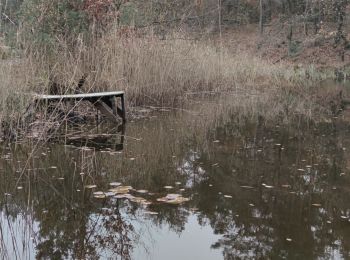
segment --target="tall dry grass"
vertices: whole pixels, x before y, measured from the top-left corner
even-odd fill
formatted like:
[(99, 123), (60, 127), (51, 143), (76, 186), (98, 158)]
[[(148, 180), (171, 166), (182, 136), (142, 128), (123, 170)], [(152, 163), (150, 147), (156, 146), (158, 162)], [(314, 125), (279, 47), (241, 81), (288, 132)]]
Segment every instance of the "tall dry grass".
[(214, 91), (220, 92), (233, 91), (238, 88), (249, 89), (276, 88), (299, 85), (307, 80), (311, 82), (323, 78), (312, 66), (305, 68), (296, 68), (282, 63), (276, 64), (243, 52), (233, 53), (223, 48), (207, 41), (194, 41), (182, 39), (177, 35), (169, 36), (165, 41), (151, 35), (139, 37), (135, 34), (121, 34), (116, 30), (91, 43), (89, 47), (81, 40), (73, 50), (63, 42), (46, 58), (34, 53), (36, 57), (40, 57), (38, 64), (40, 72), (46, 70), (46, 75), (50, 75), (68, 87), (63, 91), (72, 91), (71, 86), (84, 74), (88, 75), (88, 80), (84, 91), (125, 90), (130, 103), (137, 104), (154, 103), (158, 105), (166, 105), (173, 104), (189, 92)]
[[(281, 63), (275, 64), (244, 52), (233, 53), (224, 48), (205, 40), (193, 41), (178, 35), (171, 35), (166, 39), (160, 39), (152, 34), (138, 35), (132, 31), (125, 33), (118, 31), (113, 31), (87, 45), (82, 39), (77, 39), (77, 44), (73, 47), (63, 41), (58, 42), (57, 47), (47, 52), (30, 47), (26, 52), (26, 57), (16, 61), (10, 60), (0, 63), (0, 71), (3, 79), (0, 86), (0, 93), (1, 119), (10, 119), (14, 122), (18, 122), (26, 107), (31, 102), (30, 95), (25, 94), (36, 92), (46, 93), (50, 92), (50, 82), (54, 81), (60, 84), (62, 93), (73, 93), (78, 80), (83, 75), (87, 75), (87, 81), (83, 87), (83, 91), (90, 92), (113, 90), (125, 90), (129, 105), (148, 105), (173, 106), (186, 99), (189, 93), (213, 92), (222, 93), (244, 93), (248, 101), (244, 104), (255, 104), (266, 100), (271, 104), (271, 99), (265, 96), (280, 96), (286, 93), (298, 92), (305, 86), (305, 82), (313, 82), (327, 76), (319, 73), (312, 67), (298, 68)], [(258, 107), (245, 108), (241, 111), (258, 111)], [(242, 95), (237, 95), (238, 100)], [(256, 103), (258, 97), (260, 101)]]

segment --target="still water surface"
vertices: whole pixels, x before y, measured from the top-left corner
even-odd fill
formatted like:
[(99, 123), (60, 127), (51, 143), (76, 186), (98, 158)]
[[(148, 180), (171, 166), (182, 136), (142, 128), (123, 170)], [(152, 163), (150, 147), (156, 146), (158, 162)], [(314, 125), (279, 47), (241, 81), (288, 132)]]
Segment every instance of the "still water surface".
[[(260, 120), (250, 120), (238, 127), (237, 120), (228, 113), (222, 114), (220, 104), (193, 105), (187, 110), (162, 110), (128, 123), (122, 138), (116, 128), (92, 126), (89, 132), (90, 138), (83, 138), (79, 128), (69, 129), (65, 138), (57, 139), (44, 146), (31, 141), (24, 141), (9, 145), (4, 143), (1, 147), (0, 174), (0, 258), (12, 259), (204, 259), (350, 259), (350, 129), (343, 116), (316, 125), (299, 123), (286, 126), (264, 123)], [(95, 198), (93, 192), (100, 191), (107, 192), (114, 181), (134, 187), (129, 194), (147, 199), (149, 205), (115, 197)], [(180, 194), (190, 200), (179, 205), (170, 205), (156, 200), (170, 193)]]

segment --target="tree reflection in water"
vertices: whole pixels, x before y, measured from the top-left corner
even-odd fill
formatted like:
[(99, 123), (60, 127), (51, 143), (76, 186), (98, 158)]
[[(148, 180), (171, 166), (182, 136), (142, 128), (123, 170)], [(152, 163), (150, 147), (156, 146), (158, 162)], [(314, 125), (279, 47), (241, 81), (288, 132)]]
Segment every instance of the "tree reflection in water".
[[(98, 153), (94, 150), (70, 148), (59, 145), (44, 146), (37, 154), (38, 158), (31, 160), (20, 182), (17, 184), (18, 176), (31, 148), (29, 144), (19, 144), (9, 158), (5, 157), (9, 149), (2, 148), (0, 195), (2, 210), (8, 218), (16, 218), (20, 213), (31, 217), (33, 229), (36, 258), (68, 258), (83, 259), (110, 258), (132, 259), (133, 249), (148, 241), (138, 230), (139, 226), (145, 226), (156, 231), (166, 227), (180, 236), (186, 231), (189, 216), (196, 216), (200, 225), (212, 227), (213, 233), (222, 236), (211, 247), (222, 251), (224, 259), (277, 259), (281, 258), (302, 259), (350, 258), (350, 228), (349, 179), (350, 138), (346, 125), (322, 124), (300, 129), (273, 127), (260, 124), (237, 129), (232, 123), (198, 133), (189, 131), (187, 125), (172, 118), (163, 118), (156, 122), (146, 121), (132, 127), (129, 136), (144, 137), (141, 143), (138, 138), (127, 141), (122, 154), (107, 150)], [(155, 194), (143, 195), (154, 204), (147, 207), (130, 202), (112, 199), (95, 199), (92, 195), (93, 190), (84, 188), (87, 184), (96, 184), (99, 190), (107, 192), (112, 181), (119, 181), (136, 189), (145, 189)], [(178, 206), (157, 203), (155, 199), (176, 191), (191, 199), (188, 203)], [(157, 215), (146, 215), (144, 210), (157, 212)], [(173, 185), (174, 189), (166, 190), (166, 185)], [(4, 193), (12, 193), (7, 199)], [(19, 184), (23, 190), (16, 189)]]

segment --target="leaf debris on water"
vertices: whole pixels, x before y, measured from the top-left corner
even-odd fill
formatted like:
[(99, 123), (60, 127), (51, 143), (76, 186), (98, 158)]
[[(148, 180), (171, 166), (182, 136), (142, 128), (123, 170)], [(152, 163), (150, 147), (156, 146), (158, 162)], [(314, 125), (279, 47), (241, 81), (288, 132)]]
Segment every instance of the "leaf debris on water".
[(151, 202), (150, 202), (145, 199), (141, 197), (132, 197), (130, 198), (129, 199), (129, 200), (135, 203), (137, 203), (147, 205), (151, 204)]
[(130, 186), (118, 186), (118, 187), (110, 189), (109, 190), (109, 191), (114, 193), (115, 194), (120, 194), (127, 193), (133, 188)]
[(144, 194), (149, 192), (147, 191), (149, 190), (142, 189), (138, 190), (135, 191), (138, 193)]
[(281, 187), (286, 188), (291, 188), (291, 185), (287, 184), (283, 184), (285, 185), (281, 185)]
[(86, 185), (85, 188), (88, 189), (92, 189), (97, 187), (97, 185)]
[(144, 214), (153, 215), (158, 215), (159, 213), (158, 212), (150, 211), (145, 211)]
[(275, 187), (273, 186), (271, 186), (264, 183), (262, 183), (262, 187), (263, 186), (268, 189), (271, 189)]
[(158, 202), (162, 202), (170, 204), (180, 204), (189, 201), (189, 198), (186, 198), (179, 194), (168, 194), (164, 197), (160, 198), (157, 199)]
[(106, 198), (106, 194), (105, 193), (101, 191), (98, 191), (93, 193), (94, 198), (96, 198), (101, 199)]
[(111, 186), (115, 186), (113, 187), (119, 186), (122, 184), (119, 182), (112, 182), (108, 184)]
[(253, 189), (255, 187), (249, 186), (244, 185), (239, 187), (247, 189)]
[(134, 198), (134, 196), (128, 193), (119, 193), (121, 194), (116, 194), (114, 197), (114, 198), (119, 199), (130, 199)]

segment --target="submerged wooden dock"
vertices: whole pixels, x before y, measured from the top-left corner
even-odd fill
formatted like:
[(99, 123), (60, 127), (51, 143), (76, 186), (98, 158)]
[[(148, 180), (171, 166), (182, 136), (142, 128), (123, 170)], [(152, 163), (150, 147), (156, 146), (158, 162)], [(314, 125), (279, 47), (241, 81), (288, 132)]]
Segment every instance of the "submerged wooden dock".
[[(36, 94), (35, 97), (37, 102), (47, 102), (45, 103), (54, 102), (79, 101), (88, 101), (94, 105), (98, 110), (112, 120), (117, 120), (117, 116), (121, 117), (124, 124), (126, 121), (126, 115), (124, 95), (124, 91), (114, 91), (112, 92), (107, 92), (85, 93), (72, 94), (60, 95), (42, 95)], [(118, 97), (120, 100), (120, 106), (117, 105)]]

